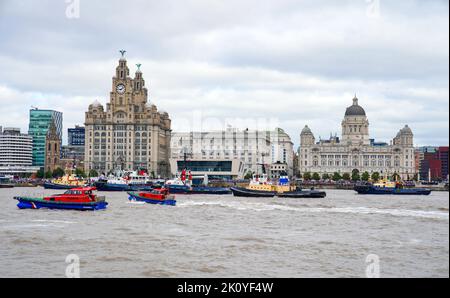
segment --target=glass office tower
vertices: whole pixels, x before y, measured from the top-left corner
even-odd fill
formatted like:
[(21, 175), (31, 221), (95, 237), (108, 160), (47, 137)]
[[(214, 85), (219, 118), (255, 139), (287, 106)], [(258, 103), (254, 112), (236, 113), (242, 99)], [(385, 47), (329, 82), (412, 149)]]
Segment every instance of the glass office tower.
[(46, 138), (49, 127), (52, 121), (55, 123), (57, 132), (62, 140), (62, 113), (57, 111), (49, 110), (32, 109), (30, 112), (30, 116), (29, 129), (28, 134), (33, 137), (33, 166), (44, 167), (45, 163), (45, 150)]

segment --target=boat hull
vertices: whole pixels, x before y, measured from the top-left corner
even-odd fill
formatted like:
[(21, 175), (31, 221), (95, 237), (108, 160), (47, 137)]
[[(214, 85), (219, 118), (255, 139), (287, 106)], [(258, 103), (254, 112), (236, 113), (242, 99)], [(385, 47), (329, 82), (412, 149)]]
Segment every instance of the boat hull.
[(369, 185), (359, 185), (354, 187), (354, 189), (358, 194), (381, 195), (428, 195), (432, 194), (430, 189), (420, 188), (399, 188), (377, 187)]
[(104, 183), (100, 183), (98, 182), (94, 184), (98, 191), (114, 192), (115, 191), (119, 192), (130, 191), (140, 191), (138, 190), (145, 191), (151, 191), (153, 188), (151, 186), (145, 185), (136, 185), (122, 184)]
[(7, 188), (14, 188), (14, 185), (10, 184), (0, 184), (0, 189)]
[(17, 205), (19, 209), (43, 209), (41, 208), (50, 209), (75, 210), (84, 211), (88, 211), (101, 210), (106, 209), (108, 203), (104, 201), (96, 202), (83, 203), (53, 202), (35, 198), (19, 197), (13, 198), (19, 201)]
[(129, 198), (127, 198), (131, 201), (136, 201), (143, 202), (151, 204), (164, 205), (176, 206), (176, 200), (174, 199), (167, 199), (161, 200), (148, 198), (141, 196), (137, 193), (133, 192), (128, 192)]
[(283, 193), (276, 195), (281, 198), (325, 198), (326, 196), (326, 192), (322, 191), (310, 190), (305, 190), (303, 191), (302, 191), (287, 192)]
[(231, 187), (230, 189), (232, 192), (234, 196), (239, 197), (273, 197), (278, 193), (274, 192), (268, 191), (263, 191), (251, 190), (244, 188)]
[(186, 185), (165, 185), (164, 187), (168, 189), (170, 194), (189, 194), (191, 191), (191, 187), (190, 187)]
[(189, 192), (189, 193), (194, 194), (207, 194), (220, 195), (224, 195), (231, 194), (232, 192), (229, 188), (211, 187), (203, 187), (199, 186), (201, 187), (192, 187), (192, 188)]

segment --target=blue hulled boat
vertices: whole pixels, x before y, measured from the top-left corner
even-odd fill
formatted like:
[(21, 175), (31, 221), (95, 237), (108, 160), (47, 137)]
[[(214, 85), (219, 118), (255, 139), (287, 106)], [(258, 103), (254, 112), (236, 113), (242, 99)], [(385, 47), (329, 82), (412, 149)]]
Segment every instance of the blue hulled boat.
[(233, 192), (228, 188), (217, 187), (201, 186), (194, 186), (189, 192), (189, 193), (194, 194), (206, 194), (223, 195), (230, 194)]
[(151, 204), (166, 205), (174, 206), (176, 205), (176, 201), (174, 197), (175, 196), (169, 195), (168, 189), (156, 189), (150, 192), (128, 192), (129, 198), (127, 198), (131, 201), (134, 201), (143, 202)]
[(380, 183), (372, 184), (367, 184), (355, 185), (354, 190), (359, 194), (382, 195), (431, 195), (431, 189), (421, 188), (404, 188), (403, 184), (399, 182), (380, 181)]
[(420, 188), (398, 188), (382, 187), (371, 185), (358, 185), (354, 187), (354, 189), (359, 194), (384, 195), (428, 195), (432, 194), (430, 189)]
[(14, 197), (15, 200), (20, 202), (16, 205), (21, 209), (39, 209), (43, 208), (50, 209), (76, 210), (85, 211), (89, 211), (106, 209), (108, 203), (106, 202), (104, 197), (97, 196), (92, 192), (96, 189), (91, 187), (84, 188), (78, 188), (69, 190), (62, 194), (53, 195), (42, 198), (20, 197)]

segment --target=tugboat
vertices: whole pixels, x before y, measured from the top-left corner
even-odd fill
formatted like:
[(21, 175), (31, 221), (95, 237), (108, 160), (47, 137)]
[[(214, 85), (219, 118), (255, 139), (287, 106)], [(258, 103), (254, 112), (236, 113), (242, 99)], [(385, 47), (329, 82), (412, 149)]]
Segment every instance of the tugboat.
[(182, 170), (181, 177), (176, 177), (175, 179), (166, 181), (165, 187), (169, 189), (170, 193), (187, 194), (207, 194), (222, 195), (231, 194), (231, 190), (228, 188), (207, 186), (208, 182), (208, 178), (206, 174), (203, 178), (204, 186), (192, 186), (193, 177), (190, 171), (186, 174), (186, 170)]
[(128, 192), (130, 202), (131, 201), (136, 201), (148, 203), (152, 204), (167, 205), (175, 206), (176, 205), (176, 201), (174, 196), (169, 194), (169, 190), (165, 188), (160, 188), (162, 189), (155, 189), (150, 192)]
[(57, 190), (66, 189), (71, 189), (76, 188), (83, 187), (87, 185), (86, 181), (78, 178), (73, 175), (65, 175), (63, 177), (49, 181), (45, 181), (43, 185), (45, 189), (59, 189)]
[(384, 180), (378, 183), (372, 184), (371, 183), (365, 184), (360, 184), (355, 186), (354, 189), (358, 194), (387, 195), (431, 195), (431, 189), (421, 188), (404, 188), (403, 183), (399, 182), (392, 182)]
[(148, 176), (142, 173), (130, 172), (123, 172), (125, 173), (120, 173), (116, 176), (111, 176), (107, 178), (103, 177), (99, 178), (94, 184), (99, 191), (150, 191), (153, 189)]
[(294, 187), (289, 185), (289, 179), (286, 174), (286, 176), (281, 176), (277, 185), (270, 182), (264, 168), (263, 169), (263, 175), (254, 174), (247, 188), (231, 187), (231, 192), (232, 190), (234, 196), (241, 197), (273, 197), (277, 195), (282, 193), (295, 191)]
[(281, 198), (325, 198), (326, 196), (326, 192), (324, 191), (319, 191), (312, 188), (311, 190), (307, 190), (297, 189), (296, 191), (280, 193), (280, 194), (276, 195)]
[(14, 199), (19, 201), (18, 208), (23, 209), (42, 209), (40, 208), (55, 209), (76, 210), (85, 211), (100, 210), (105, 209), (108, 204), (103, 196), (98, 196), (93, 192), (97, 189), (93, 187), (85, 187), (83, 188), (76, 188), (68, 190), (63, 194), (57, 194), (42, 198), (18, 197), (14, 197)]

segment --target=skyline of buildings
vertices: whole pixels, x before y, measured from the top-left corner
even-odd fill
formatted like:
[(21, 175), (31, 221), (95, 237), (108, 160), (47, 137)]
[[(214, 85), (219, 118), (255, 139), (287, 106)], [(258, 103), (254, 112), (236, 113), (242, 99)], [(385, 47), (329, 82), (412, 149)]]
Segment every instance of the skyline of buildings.
[[(356, 94), (353, 100), (353, 104), (347, 108), (341, 125), (342, 131), (341, 137), (330, 135), (329, 139), (316, 138), (307, 124), (301, 132), (299, 149), (294, 151), (294, 144), (289, 134), (279, 127), (263, 130), (240, 129), (230, 126), (224, 130), (177, 132), (171, 131), (171, 120), (167, 112), (160, 112), (155, 105), (148, 102), (148, 92), (140, 68), (142, 64), (137, 64), (137, 69), (132, 79), (124, 55), (126, 51), (121, 51), (122, 55), (119, 61), (112, 79), (112, 88), (106, 108), (96, 100), (85, 113), (85, 127), (78, 125), (67, 129), (67, 145), (62, 145), (63, 127), (63, 112), (34, 108), (29, 111), (29, 134), (33, 139), (32, 154), (34, 166), (44, 167), (46, 171), (52, 171), (58, 167), (71, 168), (82, 166), (87, 173), (92, 169), (105, 174), (120, 170), (145, 170), (159, 177), (167, 177), (179, 171), (184, 164), (184, 153), (189, 153), (189, 161), (198, 174), (210, 173), (218, 177), (241, 177), (250, 172), (255, 173), (260, 172), (263, 164), (271, 176), (278, 177), (285, 172), (290, 176), (308, 172), (321, 174), (346, 173), (354, 171), (374, 173), (378, 172), (382, 176), (397, 173), (404, 179), (409, 179), (419, 172), (423, 174), (418, 168), (425, 162), (431, 162), (427, 167), (432, 169), (437, 168), (433, 159), (425, 153), (417, 157), (412, 129), (406, 124), (389, 143), (377, 141), (369, 136), (369, 122), (364, 109), (360, 106)], [(446, 172), (439, 157), (441, 169), (438, 176)]]

